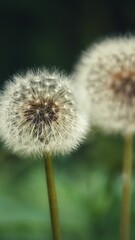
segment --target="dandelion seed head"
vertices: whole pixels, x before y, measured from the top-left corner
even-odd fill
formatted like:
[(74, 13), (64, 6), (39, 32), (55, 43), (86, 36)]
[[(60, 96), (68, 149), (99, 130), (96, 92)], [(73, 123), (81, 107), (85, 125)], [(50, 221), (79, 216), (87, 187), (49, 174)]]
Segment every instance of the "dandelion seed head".
[(12, 81), (6, 83), (5, 89), (1, 95), (0, 112), (0, 133), (1, 137), (6, 143), (12, 149), (23, 154), (43, 154), (43, 152), (48, 151), (55, 154), (70, 152), (71, 150), (76, 148), (83, 139), (86, 133), (87, 126), (85, 118), (79, 113), (79, 105), (76, 98), (74, 96), (69, 78), (64, 75), (57, 72), (49, 72), (45, 69), (34, 72), (35, 71), (29, 71), (24, 75), (14, 75)]
[[(79, 63), (76, 67), (75, 72), (77, 84), (82, 86), (83, 84), (86, 91), (88, 102), (91, 102), (91, 112), (92, 120), (93, 124), (97, 125), (103, 129), (108, 132), (119, 132), (123, 134), (128, 133), (134, 133), (135, 131), (135, 68), (135, 37), (130, 36), (128, 37), (116, 37), (108, 39), (96, 44), (88, 49), (83, 53)], [(89, 104), (85, 104), (86, 112), (89, 107)]]

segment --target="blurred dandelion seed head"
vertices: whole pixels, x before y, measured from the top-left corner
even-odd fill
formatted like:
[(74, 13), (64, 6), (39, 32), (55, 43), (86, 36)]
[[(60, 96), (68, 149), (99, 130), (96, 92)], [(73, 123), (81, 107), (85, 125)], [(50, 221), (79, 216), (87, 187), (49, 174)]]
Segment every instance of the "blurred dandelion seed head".
[(49, 73), (46, 69), (35, 71), (28, 71), (25, 76), (17, 75), (13, 76), (13, 81), (7, 82), (4, 90), (1, 95), (0, 112), (0, 131), (2, 139), (6, 142), (9, 147), (16, 151), (26, 154), (42, 154), (45, 150), (55, 154), (69, 152), (77, 146), (84, 138), (86, 130), (86, 121), (83, 116), (79, 113), (79, 109), (77, 101), (73, 95), (70, 82), (66, 76), (55, 71), (56, 72)]
[[(89, 103), (91, 103), (91, 115), (93, 124), (97, 125), (103, 129), (108, 132), (120, 132), (124, 134), (128, 132), (135, 132), (135, 66), (135, 37), (129, 36), (131, 37), (118, 37), (107, 39), (89, 48), (83, 53), (81, 58), (79, 62), (76, 66), (75, 73), (77, 83), (81, 86), (84, 85), (86, 95)], [(89, 108), (89, 104), (85, 104), (85, 112)]]

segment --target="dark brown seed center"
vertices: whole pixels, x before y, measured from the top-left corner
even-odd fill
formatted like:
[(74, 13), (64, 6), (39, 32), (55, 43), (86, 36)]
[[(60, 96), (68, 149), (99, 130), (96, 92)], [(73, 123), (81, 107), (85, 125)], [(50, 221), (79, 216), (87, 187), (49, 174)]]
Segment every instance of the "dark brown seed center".
[(129, 103), (130, 101), (130, 104), (135, 96), (135, 71), (128, 71), (130, 72), (122, 71), (124, 72), (120, 71), (122, 72), (113, 73), (111, 76), (112, 81), (110, 85), (110, 89), (112, 89), (115, 95), (119, 95), (120, 96), (124, 99)]
[(58, 119), (59, 109), (58, 104), (53, 101), (48, 99), (44, 100), (43, 99), (41, 100), (33, 101), (29, 101), (25, 107), (24, 111), (24, 115), (27, 122), (31, 122), (31, 124), (34, 124), (37, 128), (41, 126), (39, 125), (49, 125), (52, 121), (56, 121)]

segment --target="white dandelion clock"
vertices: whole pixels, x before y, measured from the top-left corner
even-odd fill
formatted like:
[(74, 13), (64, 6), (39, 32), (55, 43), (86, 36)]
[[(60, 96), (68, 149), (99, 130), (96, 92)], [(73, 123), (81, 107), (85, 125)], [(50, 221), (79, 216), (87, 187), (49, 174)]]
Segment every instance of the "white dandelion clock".
[(73, 95), (69, 81), (69, 79), (62, 74), (58, 74), (57, 72), (51, 73), (45, 70), (34, 72), (31, 71), (27, 72), (25, 76), (17, 75), (13, 76), (13, 80), (7, 83), (1, 96), (0, 115), (0, 131), (2, 138), (7, 144), (10, 147), (15, 151), (27, 154), (41, 154), (46, 151), (56, 154), (68, 152), (77, 147), (77, 146), (84, 138), (86, 130), (86, 126), (84, 118), (80, 114), (77, 102)]
[(13, 76), (13, 80), (7, 83), (1, 95), (0, 100), (0, 135), (2, 139), (7, 145), (11, 149), (16, 152), (27, 155), (35, 154), (39, 154), (43, 156), (45, 161), (46, 176), (47, 182), (52, 227), (53, 237), (54, 240), (60, 240), (61, 238), (57, 204), (53, 170), (51, 158), (51, 154), (62, 154), (67, 153), (76, 148), (84, 138), (87, 127), (86, 121), (79, 111), (79, 105), (77, 100), (74, 96), (69, 78), (62, 74), (56, 72), (49, 73), (46, 69), (35, 71), (29, 71), (24, 75), (17, 75)]
[[(91, 103), (91, 115), (93, 124), (103, 128), (104, 131), (109, 132), (119, 132), (123, 134), (128, 133), (135, 133), (135, 126), (134, 122), (135, 118), (135, 37), (118, 37), (120, 38), (107, 39), (104, 41), (91, 47), (85, 52), (83, 54), (79, 63), (76, 67), (75, 75), (78, 85), (84, 85), (87, 92), (87, 102)], [(85, 107), (89, 108), (89, 104), (85, 105)]]
[[(116, 38), (108, 39), (100, 43), (95, 45), (87, 50), (82, 56), (80, 62), (76, 67), (75, 76), (76, 74), (76, 80), (80, 86), (84, 85), (87, 93), (87, 101), (91, 103), (91, 112), (92, 124), (97, 126), (101, 128), (106, 132), (118, 132), (125, 136), (125, 145), (124, 162), (123, 179), (124, 183), (123, 190), (122, 203), (121, 226), (121, 239), (128, 240), (129, 238), (130, 215), (131, 193), (131, 180), (132, 158), (132, 136), (135, 132), (135, 37), (129, 36), (131, 37), (120, 37)], [(90, 107), (86, 105), (88, 108)]]

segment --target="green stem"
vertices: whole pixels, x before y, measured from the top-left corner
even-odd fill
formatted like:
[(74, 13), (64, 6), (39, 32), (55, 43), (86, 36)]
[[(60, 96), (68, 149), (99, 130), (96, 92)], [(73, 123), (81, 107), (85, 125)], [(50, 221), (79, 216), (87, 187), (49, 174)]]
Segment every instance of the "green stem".
[(130, 219), (131, 201), (131, 189), (132, 171), (132, 141), (133, 143), (132, 135), (126, 135), (125, 138), (124, 156), (123, 175), (123, 184), (122, 203), (121, 219), (120, 232), (120, 239), (123, 240), (129, 240), (130, 238)]
[(56, 194), (55, 186), (55, 182), (53, 168), (51, 155), (47, 152), (44, 155), (45, 168), (46, 174), (47, 187), (48, 191), (49, 204), (50, 208), (51, 222), (52, 226), (53, 240), (59, 240), (61, 239), (60, 228), (58, 213), (57, 199)]

